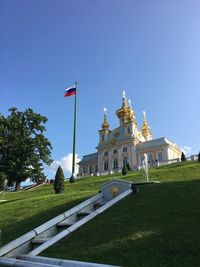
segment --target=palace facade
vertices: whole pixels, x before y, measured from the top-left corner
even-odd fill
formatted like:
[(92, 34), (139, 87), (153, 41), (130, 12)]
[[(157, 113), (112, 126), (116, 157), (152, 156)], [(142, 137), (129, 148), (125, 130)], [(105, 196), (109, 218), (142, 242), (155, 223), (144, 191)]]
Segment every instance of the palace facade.
[(116, 110), (116, 114), (119, 120), (119, 127), (112, 130), (109, 129), (109, 125), (107, 120), (106, 109), (104, 111), (104, 120), (99, 131), (99, 143), (97, 147), (97, 153), (95, 153), (83, 156), (82, 160), (78, 163), (79, 167), (79, 176), (92, 175), (102, 175), (117, 172), (121, 172), (124, 165), (128, 163), (132, 170), (141, 168), (144, 163), (144, 154), (147, 153), (148, 163), (150, 166), (157, 165), (167, 162), (168, 163), (180, 160), (182, 152), (178, 145), (170, 141), (164, 137), (153, 139), (152, 134), (148, 125), (145, 112), (143, 111), (144, 119), (141, 131), (139, 131), (135, 118), (135, 114), (131, 106), (131, 101), (127, 101), (123, 91), (122, 107)]

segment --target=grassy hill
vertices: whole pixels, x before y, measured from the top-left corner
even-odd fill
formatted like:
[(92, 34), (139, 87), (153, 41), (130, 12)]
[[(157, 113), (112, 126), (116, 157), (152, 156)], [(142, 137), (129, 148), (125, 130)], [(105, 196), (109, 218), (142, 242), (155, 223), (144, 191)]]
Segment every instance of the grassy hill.
[[(112, 264), (124, 266), (175, 266), (180, 267), (200, 266), (200, 164), (197, 162), (186, 162), (163, 167), (150, 169), (150, 179), (155, 180), (159, 180), (163, 183), (154, 185), (142, 187), (136, 196), (131, 195), (66, 238), (44, 252), (46, 256)], [(59, 195), (55, 195), (51, 185), (45, 185), (35, 190), (15, 193), (6, 193), (5, 197), (8, 201), (0, 204), (0, 228), (3, 232), (3, 243), (6, 243), (77, 204), (92, 195), (97, 193), (101, 185), (108, 180), (113, 179), (116, 175), (101, 177), (89, 177), (82, 179), (71, 185), (66, 183), (65, 194)], [(144, 179), (144, 171), (133, 172), (124, 177), (118, 174), (117, 178), (124, 179), (131, 181), (138, 181)]]

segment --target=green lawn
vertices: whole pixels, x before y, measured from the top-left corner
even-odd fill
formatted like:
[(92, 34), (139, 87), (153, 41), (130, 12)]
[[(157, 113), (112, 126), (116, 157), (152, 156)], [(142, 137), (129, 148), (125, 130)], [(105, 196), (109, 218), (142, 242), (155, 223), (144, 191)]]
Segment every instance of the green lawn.
[[(158, 168), (150, 169), (150, 179), (163, 181), (161, 183), (142, 187), (137, 195), (131, 195), (85, 225), (68, 237), (47, 250), (42, 255), (53, 257), (104, 263), (125, 266), (134, 266), (138, 267), (143, 266), (178, 266), (185, 267), (200, 266), (200, 164), (197, 162), (186, 162)], [(0, 204), (0, 227), (3, 232), (3, 242), (5, 243), (22, 234), (64, 211), (92, 195), (97, 193), (101, 184), (116, 176), (109, 177), (90, 177), (82, 179), (71, 185), (66, 184), (65, 194), (59, 195), (55, 195), (52, 189), (52, 185), (46, 185), (32, 191), (13, 193), (6, 193), (5, 198), (9, 201)], [(133, 181), (144, 179), (144, 172), (140, 171), (131, 173), (124, 177), (118, 176), (117, 178)]]

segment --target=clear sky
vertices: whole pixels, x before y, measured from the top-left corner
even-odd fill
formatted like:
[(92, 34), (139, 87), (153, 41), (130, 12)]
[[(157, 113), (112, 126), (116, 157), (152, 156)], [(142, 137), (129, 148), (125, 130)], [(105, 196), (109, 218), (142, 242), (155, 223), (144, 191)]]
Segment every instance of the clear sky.
[[(126, 90), (127, 98), (131, 98), (139, 128), (142, 124), (142, 111), (145, 110), (154, 138), (164, 136), (180, 145), (189, 154), (197, 154), (200, 149), (200, 110), (200, 0), (192, 0), (101, 0), (0, 0), (0, 112), (6, 116), (10, 107), (15, 106), (22, 111), (30, 107), (36, 112), (48, 117), (47, 130), (46, 136), (50, 139), (53, 146), (52, 156), (55, 161), (54, 167), (60, 162), (67, 167), (72, 149), (73, 121), (73, 112), (74, 96), (64, 98), (64, 89), (78, 80), (77, 154), (79, 159), (85, 154), (93, 153), (98, 143), (98, 131), (103, 120), (103, 108), (107, 107), (110, 126), (111, 130), (118, 126), (118, 120), (115, 114), (116, 109), (121, 106), (122, 90)], [(51, 171), (45, 170), (49, 177), (54, 176)]]

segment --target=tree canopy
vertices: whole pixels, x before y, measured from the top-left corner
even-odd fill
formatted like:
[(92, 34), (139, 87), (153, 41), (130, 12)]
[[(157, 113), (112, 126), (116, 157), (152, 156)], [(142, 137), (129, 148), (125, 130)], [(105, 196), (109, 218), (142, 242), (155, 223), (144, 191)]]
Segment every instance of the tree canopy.
[(16, 107), (9, 109), (10, 114), (6, 117), (0, 114), (0, 172), (3, 172), (6, 176), (8, 180), (9, 185), (16, 183), (16, 191), (19, 187), (21, 182), (26, 180), (27, 178), (31, 178), (33, 182), (38, 182), (45, 179), (45, 176), (43, 172), (43, 165), (44, 163), (48, 165), (52, 162), (51, 157), (50, 159), (52, 146), (48, 139), (43, 134), (46, 129), (44, 125), (47, 121), (47, 118), (39, 114), (33, 112), (33, 110), (29, 108), (24, 112), (18, 111)]

